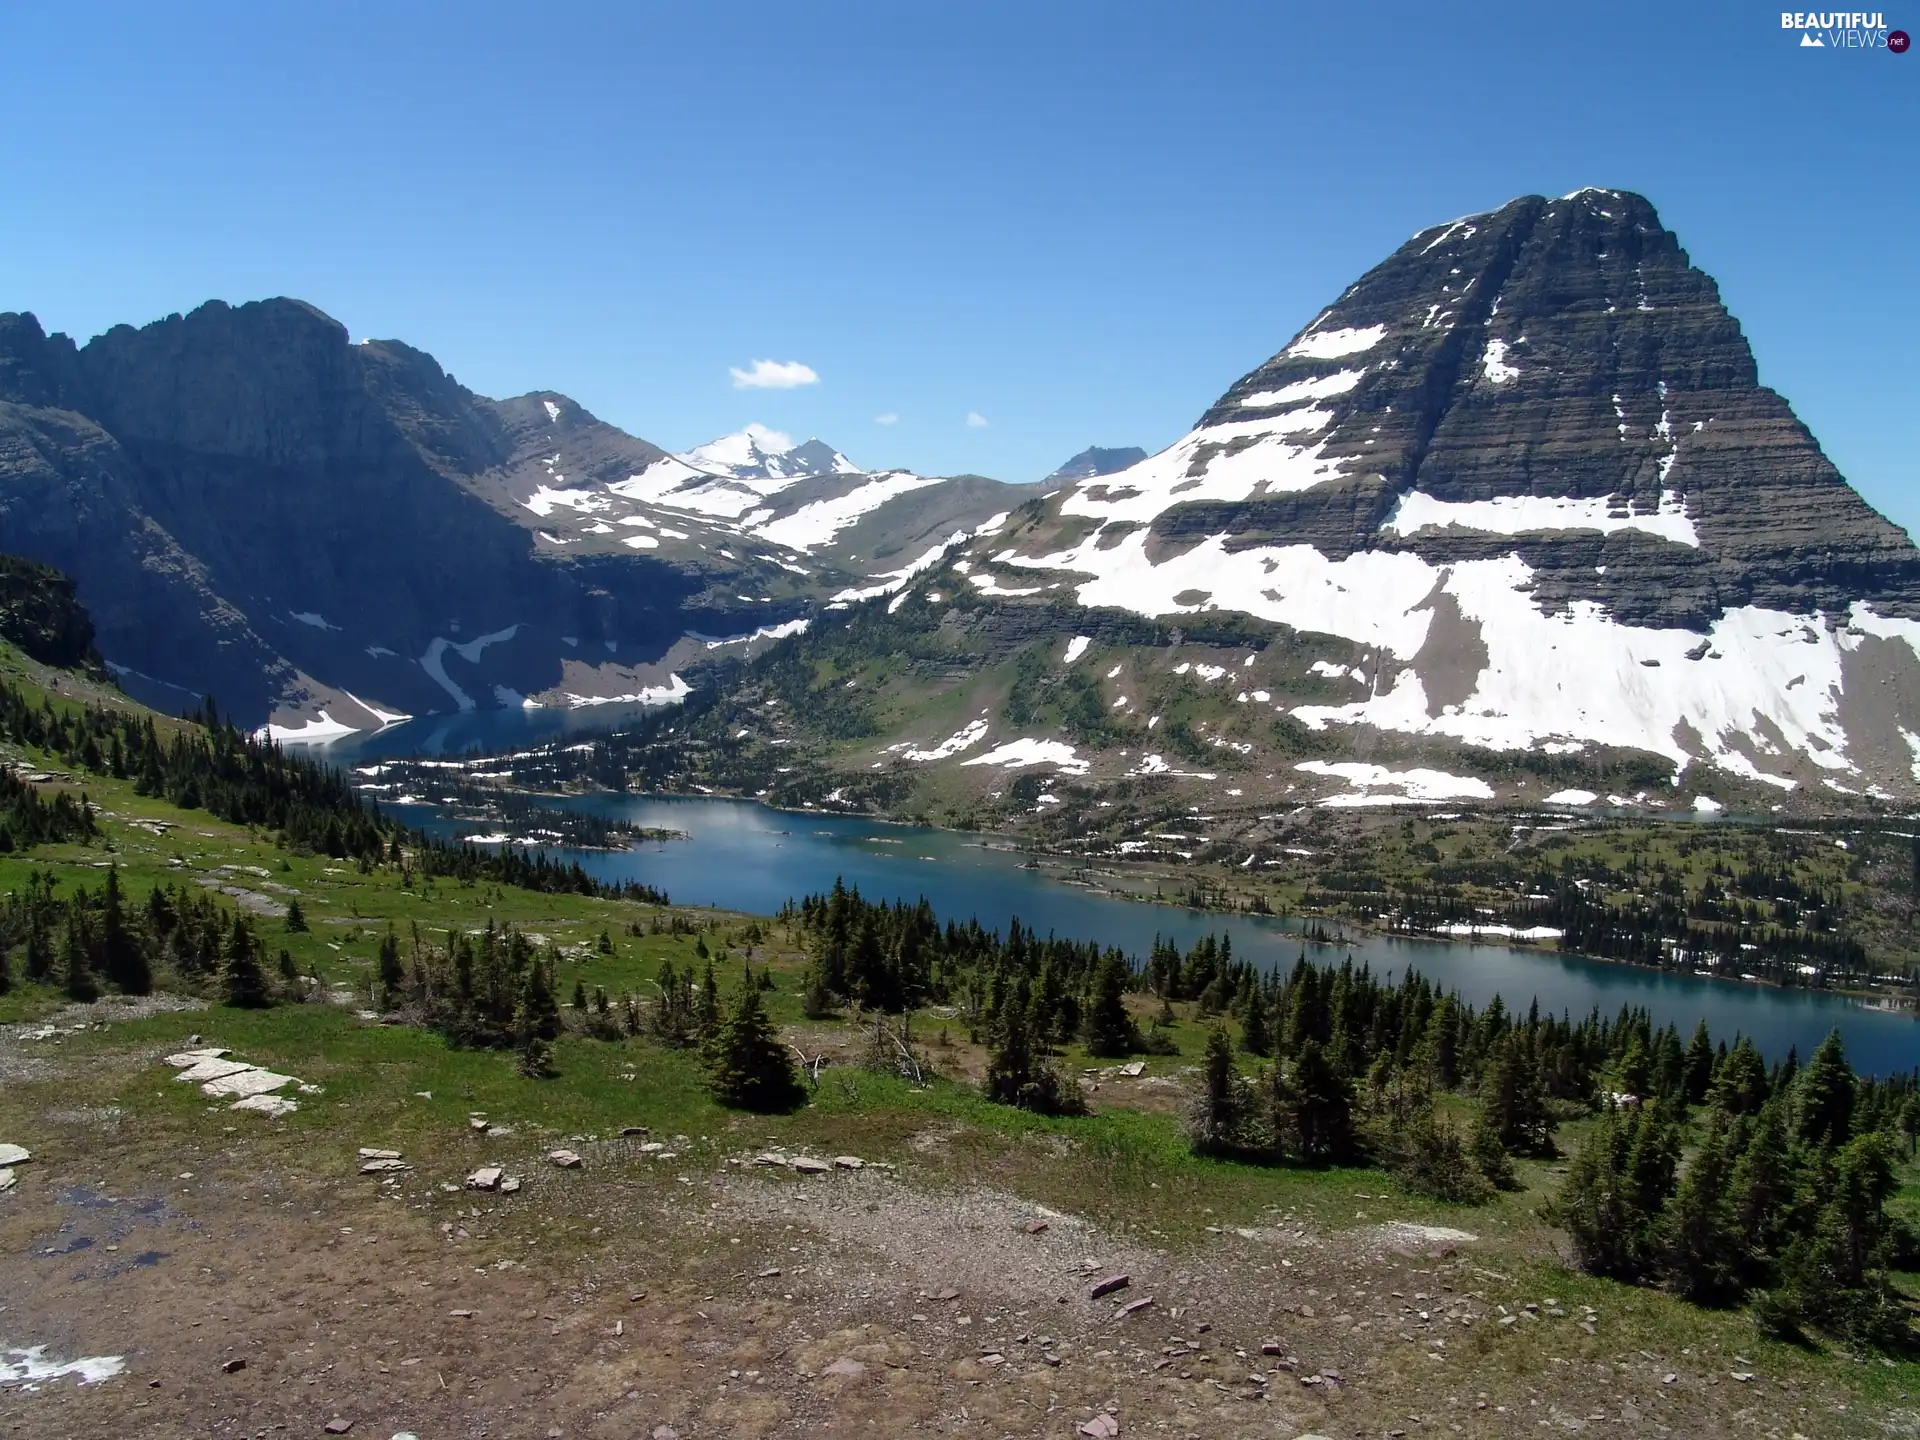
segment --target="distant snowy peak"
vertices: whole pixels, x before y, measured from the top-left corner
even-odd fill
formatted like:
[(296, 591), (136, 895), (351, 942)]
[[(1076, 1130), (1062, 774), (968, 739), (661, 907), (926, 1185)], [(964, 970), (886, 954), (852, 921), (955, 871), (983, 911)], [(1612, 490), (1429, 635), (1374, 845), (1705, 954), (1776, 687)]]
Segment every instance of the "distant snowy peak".
[[(816, 476), (860, 473), (858, 465), (816, 437), (796, 444), (790, 436), (754, 422), (743, 429), (675, 456), (691, 469), (720, 477), (746, 481), (790, 481)], [(775, 487), (762, 486), (761, 493), (771, 493)]]

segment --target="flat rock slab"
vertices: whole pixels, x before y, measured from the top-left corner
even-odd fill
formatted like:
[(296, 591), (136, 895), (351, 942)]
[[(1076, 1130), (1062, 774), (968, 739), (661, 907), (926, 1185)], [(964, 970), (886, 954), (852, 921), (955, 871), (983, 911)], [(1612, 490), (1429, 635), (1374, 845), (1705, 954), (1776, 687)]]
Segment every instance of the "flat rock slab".
[(258, 1068), (250, 1063), (210, 1056), (182, 1069), (176, 1077), (178, 1081), (192, 1083), (203, 1083), (227, 1076)]
[(836, 1156), (832, 1164), (838, 1168), (850, 1170), (859, 1170), (865, 1167), (866, 1162), (860, 1157), (848, 1155)]
[(1112, 1440), (1120, 1434), (1119, 1423), (1110, 1414), (1100, 1414), (1087, 1421), (1081, 1423), (1077, 1428), (1077, 1434), (1090, 1440)]
[(250, 1068), (241, 1072), (229, 1074), (206, 1082), (201, 1085), (203, 1093), (211, 1097), (249, 1097), (267, 1094), (297, 1082), (296, 1077), (256, 1068)]
[(582, 1157), (577, 1153), (569, 1149), (558, 1149), (549, 1153), (548, 1158), (550, 1163), (556, 1167), (566, 1169), (580, 1168), (583, 1163)]
[(1155, 1305), (1154, 1297), (1148, 1296), (1131, 1302), (1122, 1306), (1117, 1313), (1120, 1318), (1125, 1319)]
[(164, 1063), (177, 1069), (189, 1068), (208, 1060), (217, 1060), (230, 1053), (226, 1047), (211, 1047), (184, 1051), (165, 1057)]
[(23, 1147), (10, 1143), (0, 1143), (0, 1167), (11, 1167), (31, 1160), (31, 1153)]
[(498, 1189), (504, 1177), (504, 1170), (500, 1167), (482, 1167), (469, 1175), (464, 1183), (466, 1188), (472, 1190), (492, 1191)]
[(397, 1158), (380, 1158), (364, 1161), (359, 1168), (361, 1174), (382, 1174), (403, 1172), (412, 1168), (409, 1164)]
[(864, 1362), (843, 1355), (824, 1367), (821, 1373), (825, 1375), (855, 1377), (865, 1374), (868, 1368)]
[(397, 1160), (401, 1158), (401, 1152), (397, 1150), (368, 1147), (360, 1147), (357, 1152), (358, 1158), (364, 1161), (379, 1160)]
[(7, 1167), (0, 1167), (0, 1194), (10, 1190), (17, 1184), (17, 1178), (14, 1169)]
[(272, 1094), (249, 1095), (237, 1101), (227, 1108), (232, 1110), (253, 1112), (276, 1118), (296, 1112), (299, 1108), (298, 1102), (292, 1099)]
[(1125, 1274), (1117, 1274), (1102, 1279), (1094, 1284), (1090, 1291), (1089, 1299), (1098, 1299), (1126, 1288), (1130, 1285), (1130, 1276)]
[(519, 1192), (523, 1183), (520, 1177), (509, 1176), (502, 1179), (498, 1187), (499, 1193), (506, 1194), (514, 1194)]
[(790, 1163), (790, 1167), (794, 1172), (802, 1174), (824, 1174), (829, 1172), (831, 1168), (827, 1163), (810, 1157), (796, 1157)]
[(789, 1157), (782, 1153), (776, 1152), (767, 1152), (754, 1157), (753, 1162), (756, 1166), (777, 1167), (786, 1167), (790, 1162)]

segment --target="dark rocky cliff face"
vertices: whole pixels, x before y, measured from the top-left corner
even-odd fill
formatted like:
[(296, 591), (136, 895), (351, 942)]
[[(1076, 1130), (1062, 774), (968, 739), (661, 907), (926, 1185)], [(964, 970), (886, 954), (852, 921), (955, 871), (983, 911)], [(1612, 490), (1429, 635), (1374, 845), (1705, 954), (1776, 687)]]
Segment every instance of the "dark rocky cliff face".
[[(1331, 555), (1396, 545), (1438, 560), (1518, 553), (1536, 570), (1543, 600), (1593, 599), (1630, 623), (1701, 628), (1728, 608), (1751, 604), (1806, 614), (1871, 599), (1887, 614), (1920, 616), (1920, 557), (1907, 537), (1854, 493), (1780, 395), (1760, 385), (1753, 354), (1710, 277), (1696, 267), (1642, 196), (1593, 189), (1558, 200), (1526, 196), (1494, 212), (1423, 231), (1348, 289), (1295, 344), (1237, 382), (1200, 421), (1202, 428), (1261, 417), (1301, 403), (1249, 404), (1249, 399), (1330, 380), (1355, 362), (1313, 353), (1312, 336), (1382, 327), (1357, 386), (1311, 402), (1332, 413), (1323, 451), (1347, 472), (1342, 482), (1237, 506), (1177, 507), (1158, 518), (1163, 535), (1232, 532), (1240, 546), (1302, 539)], [(1412, 535), (1382, 534), (1401, 497), (1412, 491), (1446, 502), (1539, 497), (1601, 499), (1625, 516), (1682, 504), (1699, 542), (1684, 546), (1634, 530), (1504, 536), (1431, 528)]]
[(1110, 448), (1090, 446), (1067, 461), (1046, 477), (1042, 483), (1055, 483), (1092, 478), (1121, 471), (1147, 458), (1147, 451), (1136, 446)]
[[(641, 556), (552, 558), (538, 554), (531, 535), (485, 494), (550, 443), (551, 413), (540, 395), (497, 403), (463, 389), (430, 356), (394, 341), (351, 344), (342, 326), (300, 301), (272, 300), (233, 308), (216, 302), (143, 328), (118, 327), (82, 347), (43, 332), (31, 315), (0, 316), (0, 546), (48, 561), (75, 575), (108, 658), (134, 670), (127, 683), (163, 705), (209, 690), (245, 720), (337, 688), (398, 710), (449, 709), (450, 693), (420, 661), (437, 638), (455, 645), (514, 629), (487, 647), (486, 683), (529, 694), (558, 681), (567, 649), (644, 661), (661, 656), (689, 625), (719, 633), (766, 622), (765, 610), (742, 611), (710, 581), (741, 566), (692, 565)], [(583, 468), (623, 477), (663, 454), (567, 404)]]

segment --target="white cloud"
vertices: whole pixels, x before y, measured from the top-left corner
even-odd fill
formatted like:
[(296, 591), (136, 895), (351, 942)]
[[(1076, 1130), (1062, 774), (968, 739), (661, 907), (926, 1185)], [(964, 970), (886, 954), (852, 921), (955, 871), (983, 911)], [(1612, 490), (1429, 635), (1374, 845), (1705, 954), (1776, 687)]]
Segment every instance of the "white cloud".
[(965, 422), (968, 428), (986, 428), (989, 424), (988, 419), (976, 411), (969, 411)]
[(781, 362), (765, 359), (755, 359), (750, 370), (730, 367), (733, 387), (737, 389), (792, 389), (819, 383), (819, 375), (810, 367), (798, 361)]
[(874, 417), (874, 423), (883, 426), (891, 426), (896, 424), (900, 418), (896, 412), (884, 412)]

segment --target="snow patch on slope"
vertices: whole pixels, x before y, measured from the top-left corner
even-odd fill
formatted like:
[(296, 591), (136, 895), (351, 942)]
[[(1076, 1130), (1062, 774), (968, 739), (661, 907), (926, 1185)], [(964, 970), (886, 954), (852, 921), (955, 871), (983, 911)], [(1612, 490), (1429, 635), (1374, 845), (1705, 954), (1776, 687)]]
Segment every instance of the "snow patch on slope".
[(1382, 532), (1409, 536), (1423, 529), (1457, 528), (1483, 533), (1510, 535), (1542, 531), (1595, 530), (1607, 533), (1620, 530), (1638, 530), (1697, 549), (1700, 542), (1679, 492), (1663, 490), (1657, 511), (1635, 515), (1611, 499), (1543, 496), (1514, 496), (1472, 501), (1446, 501), (1416, 490), (1402, 495), (1380, 528)]

